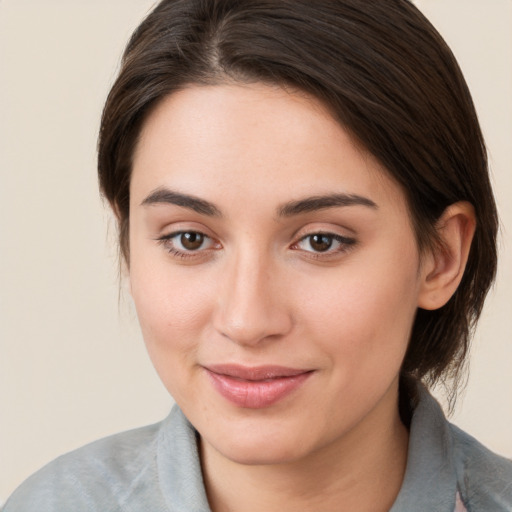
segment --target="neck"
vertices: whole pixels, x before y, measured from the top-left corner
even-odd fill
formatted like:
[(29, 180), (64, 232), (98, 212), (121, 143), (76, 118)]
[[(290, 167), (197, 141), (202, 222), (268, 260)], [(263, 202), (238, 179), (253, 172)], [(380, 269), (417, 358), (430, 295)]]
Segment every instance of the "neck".
[(298, 460), (269, 465), (244, 465), (226, 458), (205, 441), (200, 442), (204, 478), (208, 497), (213, 512), (228, 512), (242, 510), (246, 512), (284, 512), (300, 510), (317, 510), (339, 512), (357, 510), (361, 512), (385, 512), (390, 509), (400, 489), (404, 477), (407, 454), (408, 432), (399, 419), (396, 389), (393, 404), (383, 403), (342, 438), (326, 445)]

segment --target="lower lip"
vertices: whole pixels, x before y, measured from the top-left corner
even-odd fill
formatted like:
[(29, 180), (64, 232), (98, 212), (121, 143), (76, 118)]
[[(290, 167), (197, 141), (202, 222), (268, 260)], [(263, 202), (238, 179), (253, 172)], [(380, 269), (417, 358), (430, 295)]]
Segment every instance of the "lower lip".
[(240, 379), (226, 375), (216, 373), (206, 370), (207, 375), (215, 388), (222, 396), (234, 404), (242, 408), (257, 409), (268, 407), (283, 399), (298, 388), (311, 376), (312, 372), (307, 372), (292, 376), (263, 380), (248, 380)]

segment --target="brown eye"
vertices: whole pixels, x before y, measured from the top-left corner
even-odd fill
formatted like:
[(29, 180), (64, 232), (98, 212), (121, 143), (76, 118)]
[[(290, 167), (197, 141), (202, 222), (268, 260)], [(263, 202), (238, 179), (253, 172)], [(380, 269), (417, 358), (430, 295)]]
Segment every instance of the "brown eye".
[(295, 247), (309, 253), (318, 254), (326, 253), (326, 255), (345, 252), (352, 246), (356, 245), (356, 239), (347, 237), (332, 233), (313, 233), (304, 237), (297, 243)]
[(333, 237), (328, 235), (322, 234), (315, 234), (308, 237), (309, 239), (309, 244), (312, 250), (319, 252), (323, 252), (328, 251), (332, 247), (333, 241)]
[(182, 247), (186, 250), (190, 251), (194, 251), (200, 249), (204, 243), (205, 237), (203, 234), (196, 232), (185, 232), (181, 233), (179, 241)]
[(178, 231), (163, 236), (157, 239), (158, 243), (162, 245), (168, 253), (179, 259), (194, 258), (208, 255), (211, 250), (217, 250), (221, 248), (220, 243), (203, 233), (196, 231)]

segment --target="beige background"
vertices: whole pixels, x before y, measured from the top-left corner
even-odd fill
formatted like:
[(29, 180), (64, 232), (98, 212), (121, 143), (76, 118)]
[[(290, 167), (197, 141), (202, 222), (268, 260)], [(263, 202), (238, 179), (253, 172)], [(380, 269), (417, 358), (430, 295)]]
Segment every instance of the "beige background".
[[(161, 419), (172, 403), (152, 370), (140, 337), (128, 295), (122, 294), (119, 300), (113, 226), (109, 214), (98, 198), (95, 171), (95, 142), (101, 108), (127, 38), (153, 2), (148, 0), (0, 0), (0, 429), (0, 500), (6, 498), (16, 485), (51, 458), (101, 436)], [(469, 81), (488, 142), (494, 182), (503, 223), (500, 275), (476, 336), (469, 384), (452, 420), (502, 454), (512, 457), (512, 149), (512, 0), (422, 0), (417, 2), (451, 45)]]

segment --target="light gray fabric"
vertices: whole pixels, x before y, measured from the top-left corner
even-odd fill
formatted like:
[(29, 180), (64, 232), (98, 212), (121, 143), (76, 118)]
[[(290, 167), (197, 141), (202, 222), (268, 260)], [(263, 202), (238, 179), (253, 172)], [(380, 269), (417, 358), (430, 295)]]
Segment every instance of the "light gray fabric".
[[(197, 512), (210, 512), (203, 484), (197, 449), (197, 434), (178, 408), (174, 407), (169, 416), (161, 423), (109, 437), (58, 458), (31, 477), (15, 491), (4, 507), (3, 512)], [(426, 391), (422, 389), (420, 400), (412, 419), (407, 470), (402, 488), (390, 512), (454, 512), (455, 498), (458, 491), (468, 512), (512, 512), (512, 462), (493, 454), (472, 438), (447, 422), (438, 404)]]
[(419, 404), (414, 412), (411, 425), (407, 466), (406, 473), (400, 492), (390, 512), (424, 511), (451, 512), (455, 509), (455, 502), (457, 491), (468, 512), (512, 512), (512, 462), (491, 452), (473, 438), (447, 421), (438, 403), (425, 389), (421, 387)]

